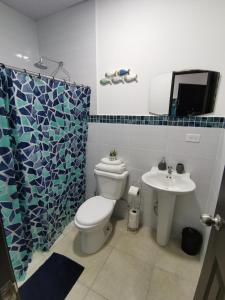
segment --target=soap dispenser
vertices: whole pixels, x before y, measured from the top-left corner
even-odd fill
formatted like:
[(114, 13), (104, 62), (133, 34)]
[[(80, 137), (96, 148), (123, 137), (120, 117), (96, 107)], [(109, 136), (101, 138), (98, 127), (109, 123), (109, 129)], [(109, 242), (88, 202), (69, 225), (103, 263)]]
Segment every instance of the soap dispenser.
[(164, 156), (159, 163), (158, 165), (158, 169), (161, 170), (167, 170), (167, 164)]

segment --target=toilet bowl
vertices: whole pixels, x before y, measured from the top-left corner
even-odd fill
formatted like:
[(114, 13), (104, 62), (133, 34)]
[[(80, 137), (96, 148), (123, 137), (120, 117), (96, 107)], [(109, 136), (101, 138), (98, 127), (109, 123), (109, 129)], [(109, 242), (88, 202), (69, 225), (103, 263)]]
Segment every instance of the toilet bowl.
[(109, 236), (112, 230), (112, 226), (109, 221), (113, 211), (116, 200), (107, 199), (101, 196), (96, 196), (87, 200), (82, 204), (77, 213), (75, 217), (75, 225), (79, 230), (81, 234), (81, 248), (85, 253), (90, 254), (95, 252), (99, 250)]
[(101, 171), (95, 169), (94, 172), (96, 177), (97, 185), (97, 189), (100, 195), (87, 199), (79, 208), (76, 214), (74, 219), (75, 225), (80, 232), (81, 240), (81, 248), (82, 252), (89, 254), (96, 252), (101, 248), (106, 241), (112, 231), (112, 224), (110, 223), (110, 219), (114, 209), (117, 200), (120, 199), (124, 191), (125, 185), (128, 174), (127, 170), (121, 174), (118, 174)]

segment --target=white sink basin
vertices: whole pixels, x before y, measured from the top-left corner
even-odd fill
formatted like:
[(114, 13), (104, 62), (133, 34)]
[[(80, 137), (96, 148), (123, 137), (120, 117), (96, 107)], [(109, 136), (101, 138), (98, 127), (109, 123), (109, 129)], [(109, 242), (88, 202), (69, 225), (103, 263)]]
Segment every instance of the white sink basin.
[(178, 194), (180, 195), (195, 191), (196, 185), (190, 177), (190, 173), (178, 174), (175, 170), (170, 174), (166, 171), (161, 171), (156, 167), (154, 167), (148, 172), (142, 175), (142, 181), (147, 185), (154, 189), (157, 193), (158, 203), (158, 213), (157, 236), (157, 240), (158, 244), (165, 247), (168, 243), (170, 236), (173, 218), (176, 196)]
[(145, 173), (142, 177), (142, 181), (146, 184), (155, 189), (159, 191), (164, 191), (177, 194), (187, 193), (191, 192), (195, 190), (196, 186), (192, 179), (191, 180), (190, 175), (189, 173), (179, 174), (175, 171), (173, 171), (171, 175), (166, 171), (160, 171), (157, 167), (153, 167), (149, 172)]

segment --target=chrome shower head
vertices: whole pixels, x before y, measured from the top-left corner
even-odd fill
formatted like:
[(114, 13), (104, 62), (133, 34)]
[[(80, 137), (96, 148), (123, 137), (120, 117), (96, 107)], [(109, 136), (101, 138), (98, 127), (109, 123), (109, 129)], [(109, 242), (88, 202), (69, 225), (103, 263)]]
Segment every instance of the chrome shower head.
[(45, 70), (49, 68), (47, 66), (43, 64), (43, 59), (41, 58), (38, 62), (34, 63), (34, 65), (37, 69), (38, 68), (42, 70)]
[(38, 62), (34, 63), (34, 66), (39, 69), (44, 70), (48, 69), (48, 66), (43, 63), (43, 60), (46, 60), (52, 63), (54, 63), (58, 65), (56, 69), (51, 73), (51, 76), (56, 76), (56, 74), (60, 71), (62, 71), (66, 76), (68, 81), (70, 81), (70, 75), (68, 71), (62, 66), (64, 66), (64, 62), (62, 61), (57, 61), (44, 56), (41, 56)]

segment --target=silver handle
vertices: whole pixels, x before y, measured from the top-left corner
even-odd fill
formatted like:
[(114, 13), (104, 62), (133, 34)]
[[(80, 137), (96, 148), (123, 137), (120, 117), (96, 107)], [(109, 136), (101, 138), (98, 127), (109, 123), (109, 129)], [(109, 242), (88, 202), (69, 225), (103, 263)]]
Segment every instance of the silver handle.
[(200, 219), (201, 223), (207, 226), (214, 226), (218, 231), (225, 227), (225, 220), (220, 217), (221, 216), (217, 214), (214, 218), (213, 216), (206, 214), (201, 214)]

